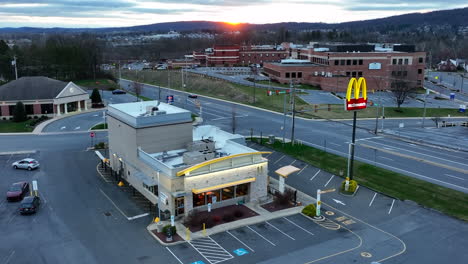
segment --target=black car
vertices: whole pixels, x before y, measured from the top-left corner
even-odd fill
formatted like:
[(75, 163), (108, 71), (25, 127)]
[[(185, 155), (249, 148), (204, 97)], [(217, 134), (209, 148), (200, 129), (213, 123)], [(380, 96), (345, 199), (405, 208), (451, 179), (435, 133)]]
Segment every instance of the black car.
[(126, 92), (122, 90), (116, 89), (117, 90), (113, 90), (112, 93), (113, 94), (126, 94)]
[(37, 196), (26, 196), (22, 201), (19, 210), (21, 214), (28, 214), (37, 213), (35, 212), (39, 209), (40, 203), (40, 198)]
[(195, 94), (189, 94), (188, 97), (191, 98), (197, 98), (199, 97)]

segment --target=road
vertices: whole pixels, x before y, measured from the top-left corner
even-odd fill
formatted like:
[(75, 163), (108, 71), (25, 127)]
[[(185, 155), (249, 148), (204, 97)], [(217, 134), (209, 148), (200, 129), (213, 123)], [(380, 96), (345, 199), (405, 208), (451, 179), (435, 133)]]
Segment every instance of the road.
[[(361, 161), (457, 190), (468, 193), (468, 152), (447, 150), (414, 144), (407, 144), (395, 139), (371, 133), (375, 127), (375, 120), (358, 120), (358, 126), (365, 129), (358, 129), (356, 137), (358, 144), (356, 148), (356, 160)], [(290, 138), (292, 133), (292, 121), (290, 116), (286, 118), (281, 114), (205, 97), (199, 96), (198, 100), (201, 104), (204, 123), (218, 126), (227, 131), (232, 131), (232, 119), (233, 107), (235, 107), (236, 125), (236, 132), (249, 137), (252, 129), (255, 136), (264, 136), (273, 135), (280, 137)], [(297, 118), (295, 124), (295, 139), (307, 144), (341, 156), (347, 156), (352, 128), (349, 121), (335, 122), (308, 120)], [(192, 111), (200, 114), (200, 109), (196, 107), (195, 100), (187, 98), (187, 94), (179, 91), (167, 91), (161, 87), (161, 96), (162, 100), (168, 93), (175, 96), (175, 105)], [(404, 122), (407, 127), (421, 126), (421, 119), (408, 119), (394, 120), (386, 119), (384, 129), (398, 129), (400, 123)], [(142, 95), (153, 98), (159, 93), (154, 86), (144, 85)], [(121, 80), (122, 86), (127, 87), (129, 81)], [(431, 121), (427, 121), (427, 126), (434, 126)], [(286, 129), (282, 129), (285, 119)]]

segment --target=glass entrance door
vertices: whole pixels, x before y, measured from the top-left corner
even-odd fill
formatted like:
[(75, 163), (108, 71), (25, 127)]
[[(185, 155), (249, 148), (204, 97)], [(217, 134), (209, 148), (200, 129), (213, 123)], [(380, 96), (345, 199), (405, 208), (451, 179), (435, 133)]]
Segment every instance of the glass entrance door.
[(181, 215), (185, 214), (184, 213), (184, 197), (177, 197), (175, 200), (176, 212), (176, 216)]

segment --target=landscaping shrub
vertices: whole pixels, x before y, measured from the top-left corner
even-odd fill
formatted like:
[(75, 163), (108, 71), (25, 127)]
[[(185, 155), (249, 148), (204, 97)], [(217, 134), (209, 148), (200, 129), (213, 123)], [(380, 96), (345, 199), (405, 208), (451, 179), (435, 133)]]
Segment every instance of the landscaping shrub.
[(17, 102), (13, 111), (13, 118), (14, 122), (22, 122), (27, 120), (27, 116), (24, 104), (21, 102)]
[(303, 214), (308, 216), (311, 217), (315, 217), (316, 215), (316, 208), (315, 204), (310, 204), (306, 206), (305, 206), (302, 211)]
[[(349, 183), (349, 188), (347, 192), (352, 193), (354, 193), (357, 188), (358, 184), (357, 185), (357, 181), (353, 180), (350, 180)], [(343, 181), (341, 185), (341, 189), (344, 193), (345, 191), (345, 185), (346, 181)]]
[(217, 223), (221, 221), (221, 217), (218, 215), (214, 215), (212, 218), (215, 223)]
[(175, 226), (171, 226), (169, 223), (168, 225), (164, 226), (162, 230), (162, 232), (168, 236), (172, 236), (176, 234), (176, 228)]
[(34, 119), (33, 121), (31, 121), (29, 125), (31, 126), (35, 126), (40, 123), (48, 119), (50, 119), (46, 116), (44, 115), (38, 118), (37, 117), (37, 116), (34, 117), (38, 119)]
[(222, 219), (223, 219), (224, 222), (230, 222), (234, 220), (234, 215), (229, 213), (225, 213), (227, 214), (224, 214)]
[(94, 148), (97, 149), (102, 149), (106, 148), (106, 144), (104, 142), (100, 142), (96, 144), (95, 144)]
[(282, 195), (279, 191), (275, 193), (274, 202), (276, 205), (285, 206), (289, 204), (293, 201), (294, 197), (294, 191), (291, 189), (286, 188), (283, 194)]
[(90, 98), (92, 102), (92, 104), (98, 104), (102, 102), (101, 96), (97, 88), (95, 88), (94, 90), (93, 88), (92, 95), (91, 93)]
[(238, 218), (242, 217), (244, 215), (243, 211), (239, 210), (235, 210), (234, 212), (234, 216)]

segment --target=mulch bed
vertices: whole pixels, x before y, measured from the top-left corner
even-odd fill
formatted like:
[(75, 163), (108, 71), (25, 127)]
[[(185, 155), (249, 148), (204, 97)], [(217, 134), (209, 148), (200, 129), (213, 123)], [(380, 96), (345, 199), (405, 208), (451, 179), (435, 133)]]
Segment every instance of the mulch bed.
[(273, 202), (272, 202), (265, 204), (261, 205), (261, 207), (269, 211), (269, 212), (273, 212), (281, 210), (290, 208), (295, 207), (295, 205), (291, 203), (290, 203), (286, 205), (277, 205)]
[(166, 237), (168, 237), (163, 233), (158, 233), (157, 230), (151, 230), (151, 232), (157, 236), (162, 242), (168, 243), (172, 243), (180, 241), (184, 241), (184, 239), (177, 234), (173, 235), (172, 238), (173, 238), (171, 242), (166, 241)]
[[(202, 230), (203, 226), (203, 222), (205, 222), (206, 228), (210, 228), (214, 226), (243, 219), (259, 215), (256, 212), (243, 205), (231, 205), (229, 206), (223, 207), (211, 210), (211, 212), (206, 211), (198, 212), (196, 214), (196, 218), (198, 223), (192, 223), (196, 225), (189, 225), (189, 223), (184, 223), (185, 226), (189, 228), (191, 232), (196, 232)], [(225, 215), (229, 215), (232, 217), (225, 217)], [(204, 219), (205, 221), (201, 220)]]

